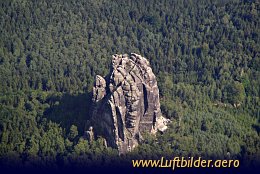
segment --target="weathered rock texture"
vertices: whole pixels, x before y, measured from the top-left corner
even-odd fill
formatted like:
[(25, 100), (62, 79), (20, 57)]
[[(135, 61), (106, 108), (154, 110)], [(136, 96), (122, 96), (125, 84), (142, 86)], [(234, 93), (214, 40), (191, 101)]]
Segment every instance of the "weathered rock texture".
[(117, 147), (120, 153), (125, 153), (131, 150), (138, 145), (139, 141), (142, 139), (142, 135), (145, 131), (147, 132), (154, 133), (158, 130), (163, 131), (167, 128), (166, 123), (168, 120), (162, 117), (160, 107), (159, 96), (159, 92), (155, 75), (154, 75), (147, 59), (135, 53), (131, 53), (130, 58), (127, 54), (121, 55), (113, 55), (112, 64), (112, 69), (110, 73), (105, 79), (97, 74), (96, 79), (93, 89), (93, 96), (94, 108), (92, 117), (95, 123), (94, 131), (97, 135), (101, 135), (106, 139), (108, 146)]

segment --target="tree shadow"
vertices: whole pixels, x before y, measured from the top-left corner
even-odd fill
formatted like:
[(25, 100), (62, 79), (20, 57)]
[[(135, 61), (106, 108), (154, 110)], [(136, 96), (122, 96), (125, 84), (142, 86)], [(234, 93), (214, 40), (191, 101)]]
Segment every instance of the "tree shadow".
[(256, 124), (255, 124), (251, 126), (253, 127), (251, 128), (255, 129), (255, 130), (259, 135), (260, 130), (260, 126)]
[(77, 126), (79, 133), (82, 134), (84, 133), (84, 130), (90, 126), (91, 112), (91, 99), (92, 95), (89, 91), (89, 93), (86, 93), (74, 95), (70, 94), (56, 95), (51, 96), (48, 98), (48, 102), (50, 105), (50, 107), (44, 111), (44, 118), (45, 118), (54, 122), (58, 124), (63, 128), (65, 128), (68, 133), (69, 128), (73, 125)]

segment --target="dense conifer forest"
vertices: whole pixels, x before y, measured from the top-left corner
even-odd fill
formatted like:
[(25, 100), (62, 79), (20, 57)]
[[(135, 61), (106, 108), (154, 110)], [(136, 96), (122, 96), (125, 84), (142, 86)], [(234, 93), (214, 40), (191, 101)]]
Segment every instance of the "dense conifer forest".
[[(119, 159), (126, 160), (133, 158), (155, 158), (163, 156), (201, 156), (205, 158), (225, 158), (240, 159), (243, 165), (258, 166), (260, 159), (260, 88), (260, 4), (258, 0), (142, 0), (136, 1), (130, 0), (0, 0), (0, 161), (1, 165), (31, 166), (64, 166), (68, 164), (75, 166), (86, 166), (113, 163)], [(164, 116), (173, 120), (165, 134), (159, 134), (155, 137), (147, 135), (145, 141), (131, 153), (123, 157), (119, 157), (116, 149), (106, 148), (102, 137), (96, 137), (95, 141), (89, 142), (84, 133), (90, 125), (91, 95), (95, 74), (107, 75), (110, 68), (111, 54), (135, 52), (144, 56), (149, 60), (157, 79), (160, 91), (161, 109)]]

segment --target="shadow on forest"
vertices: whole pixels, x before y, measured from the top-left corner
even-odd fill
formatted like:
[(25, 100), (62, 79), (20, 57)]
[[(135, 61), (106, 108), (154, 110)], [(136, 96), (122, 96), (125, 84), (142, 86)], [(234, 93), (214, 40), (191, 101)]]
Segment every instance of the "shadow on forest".
[(48, 98), (48, 103), (50, 104), (50, 108), (46, 109), (44, 113), (44, 117), (47, 119), (52, 121), (58, 124), (62, 127), (66, 129), (67, 132), (73, 124), (74, 125), (78, 127), (78, 131), (83, 135), (84, 129), (88, 127), (90, 123), (91, 113), (90, 114), (91, 106), (91, 93), (84, 93), (82, 94), (74, 95), (68, 94), (64, 94), (61, 96), (55, 96), (55, 95)]
[(253, 127), (252, 128), (256, 130), (259, 135), (260, 130), (260, 126), (255, 124), (251, 126)]

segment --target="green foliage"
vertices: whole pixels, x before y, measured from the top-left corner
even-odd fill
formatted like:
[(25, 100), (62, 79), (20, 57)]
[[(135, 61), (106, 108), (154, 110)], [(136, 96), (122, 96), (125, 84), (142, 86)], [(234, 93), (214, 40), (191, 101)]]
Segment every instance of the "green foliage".
[(234, 82), (228, 85), (227, 88), (228, 95), (227, 98), (230, 103), (235, 104), (239, 104), (243, 103), (245, 96), (245, 92), (243, 84), (239, 83), (241, 82), (234, 81)]
[(78, 135), (78, 131), (77, 126), (73, 125), (72, 125), (70, 129), (70, 131), (68, 137), (70, 140), (74, 140)]
[[(155, 1), (132, 1), (120, 0), (110, 1), (82, 0), (74, 1), (48, 0), (31, 1), (25, 0), (16, 1), (0, 1), (0, 162), (7, 164), (43, 165), (54, 166), (58, 163), (78, 166), (94, 164), (115, 164), (116, 159), (128, 160), (134, 157), (151, 157), (156, 158), (162, 155), (198, 155), (208, 157), (226, 157), (228, 152), (232, 158), (239, 158), (246, 163), (255, 163), (260, 155), (259, 134), (260, 105), (259, 94), (260, 89), (259, 28), (259, 5), (258, 1), (218, 0), (213, 2), (204, 0), (192, 1), (178, 0)], [(147, 57), (157, 78), (160, 91), (162, 114), (173, 121), (165, 134), (157, 134), (157, 138), (146, 136), (146, 140), (128, 156), (118, 158), (116, 149), (106, 148), (103, 138), (90, 142), (84, 138), (84, 130), (89, 127), (91, 100), (91, 92), (96, 74), (108, 75), (112, 55), (116, 53), (128, 53), (135, 52)]]

